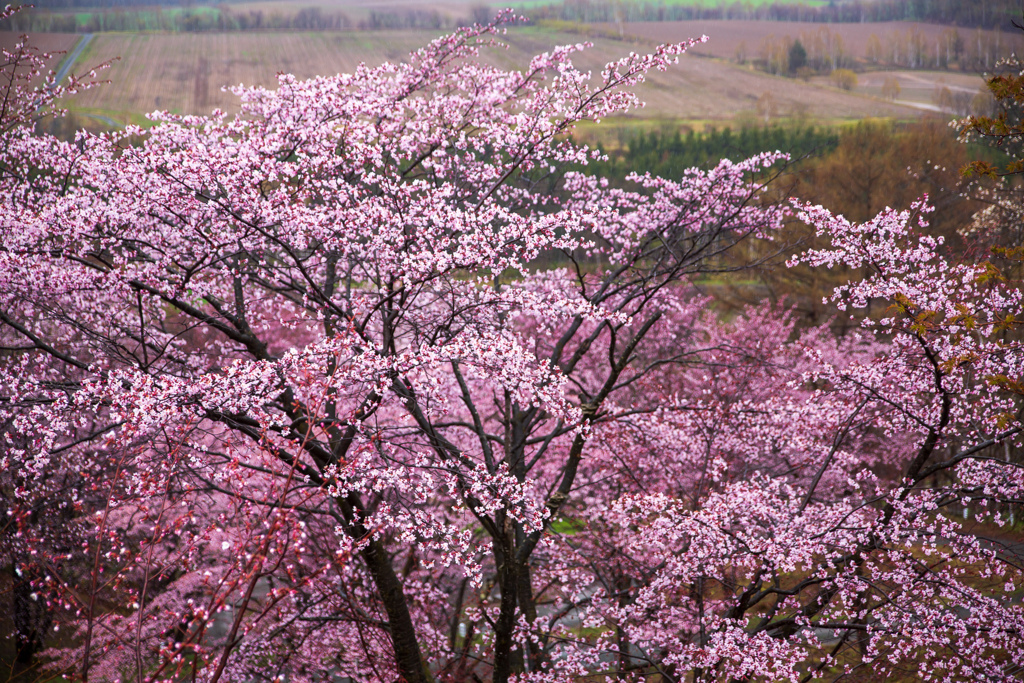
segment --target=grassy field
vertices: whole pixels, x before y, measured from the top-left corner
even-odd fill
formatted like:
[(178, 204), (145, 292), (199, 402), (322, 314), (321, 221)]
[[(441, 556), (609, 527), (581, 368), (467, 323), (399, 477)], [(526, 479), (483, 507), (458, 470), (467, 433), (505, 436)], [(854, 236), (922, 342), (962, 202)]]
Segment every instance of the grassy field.
[[(220, 88), (241, 83), (273, 86), (280, 71), (304, 77), (350, 71), (361, 61), (371, 64), (400, 59), (435, 35), (421, 31), (352, 32), (270, 32), (179, 34), (97, 34), (79, 60), (76, 70), (120, 57), (105, 75), (112, 83), (77, 96), (69, 106), (116, 119), (157, 109), (186, 113), (203, 113), (215, 108), (236, 111), (235, 97)], [(909, 118), (918, 114), (915, 110), (856, 93), (843, 92), (828, 85), (774, 76), (719, 60), (685, 55), (676, 68), (652, 74), (639, 91), (649, 106), (629, 116), (638, 118), (728, 121), (756, 117), (793, 117), (822, 121), (883, 117)], [(486, 60), (505, 68), (525, 67), (531, 56), (558, 44), (579, 42), (579, 35), (528, 27), (511, 31), (507, 37), (509, 49), (486, 52)], [(594, 47), (574, 60), (581, 69), (598, 71), (605, 63), (638, 48), (631, 42), (597, 38)]]
[[(705, 7), (710, 8), (720, 6), (731, 6), (736, 0), (660, 0), (659, 5), (668, 6)], [(490, 2), (491, 7), (509, 7), (527, 9), (532, 8), (563, 4), (555, 0), (511, 0), (507, 2)], [(807, 6), (817, 7), (829, 4), (828, 0), (745, 0), (744, 4), (754, 7), (769, 5), (801, 4)]]
[(255, 10), (286, 12), (308, 7), (317, 7), (324, 10), (337, 10), (356, 13), (365, 10), (394, 11), (398, 12), (409, 9), (450, 13), (467, 14), (474, 6), (489, 5), (495, 7), (506, 7), (509, 3), (489, 2), (485, 0), (239, 0), (239, 2), (231, 2), (229, 6), (232, 10), (244, 11)]
[[(160, 14), (169, 19), (178, 17), (186, 13), (208, 17), (215, 19), (219, 15), (220, 11), (214, 7), (204, 6), (191, 7), (187, 9), (173, 6), (154, 10), (144, 9), (132, 11), (146, 22), (146, 29), (156, 30), (160, 25), (159, 20)], [(79, 24), (86, 24), (97, 12), (78, 11), (73, 13)], [(99, 13), (104, 13), (109, 10), (98, 10)]]

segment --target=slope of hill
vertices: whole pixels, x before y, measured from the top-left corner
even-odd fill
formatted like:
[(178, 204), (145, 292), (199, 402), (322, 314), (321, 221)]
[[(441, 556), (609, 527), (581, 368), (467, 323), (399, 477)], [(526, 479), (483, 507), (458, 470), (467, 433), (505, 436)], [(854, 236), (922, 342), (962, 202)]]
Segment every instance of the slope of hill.
[[(121, 115), (141, 114), (158, 108), (185, 113), (202, 113), (217, 107), (232, 111), (235, 96), (221, 91), (222, 86), (244, 84), (273, 85), (280, 71), (303, 77), (349, 71), (362, 60), (370, 64), (399, 59), (434, 36), (426, 31), (369, 32), (186, 34), (97, 34), (79, 61), (80, 67), (120, 57), (107, 74), (112, 84), (77, 96), (71, 106)], [(739, 115), (765, 117), (794, 116), (818, 120), (916, 116), (913, 109), (823, 85), (778, 77), (713, 59), (689, 55), (668, 72), (652, 74), (639, 93), (649, 106), (633, 115), (646, 118), (729, 120)], [(579, 42), (580, 36), (533, 28), (511, 30), (508, 36), (509, 50), (490, 50), (485, 57), (502, 66), (526, 66), (530, 57), (555, 45)], [(639, 48), (635, 45), (617, 40), (595, 39), (595, 47), (576, 58), (578, 66), (598, 72), (605, 63)]]

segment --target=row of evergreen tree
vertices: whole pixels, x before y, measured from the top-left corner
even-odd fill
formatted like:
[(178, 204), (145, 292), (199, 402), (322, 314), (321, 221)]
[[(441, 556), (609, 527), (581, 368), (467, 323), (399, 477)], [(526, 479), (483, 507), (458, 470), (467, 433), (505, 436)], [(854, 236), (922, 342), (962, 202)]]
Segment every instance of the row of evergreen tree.
[(706, 169), (725, 159), (744, 159), (762, 152), (779, 150), (790, 153), (794, 159), (827, 154), (839, 146), (840, 134), (836, 129), (801, 125), (778, 125), (766, 127), (744, 127), (736, 131), (728, 127), (698, 133), (692, 129), (684, 133), (678, 130), (671, 132), (639, 132), (621, 148), (608, 154), (609, 160), (590, 163), (587, 171), (605, 177), (621, 179), (637, 168), (655, 175), (670, 178), (680, 178), (686, 170), (695, 167)]

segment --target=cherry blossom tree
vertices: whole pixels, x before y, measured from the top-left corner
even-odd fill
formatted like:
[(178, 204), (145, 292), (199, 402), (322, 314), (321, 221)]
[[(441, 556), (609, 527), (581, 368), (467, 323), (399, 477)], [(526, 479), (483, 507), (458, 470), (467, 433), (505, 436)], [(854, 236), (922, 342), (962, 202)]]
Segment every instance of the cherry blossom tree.
[[(691, 43), (626, 56), (594, 76), (571, 65), (583, 45), (555, 48), (516, 72), (479, 62), (511, 16), (459, 31), (393, 64), (304, 81), (281, 75), (277, 89), (238, 88), (240, 115), (152, 115), (154, 126), (62, 142), (32, 134), (15, 114), (3, 119), (0, 276), (3, 550), (43, 604), (74, 632), (49, 654), (52, 667), (77, 680), (564, 681), (592, 675), (673, 680), (804, 680), (836, 678), (864, 667), (883, 675), (918, 666), (926, 680), (1015, 680), (1024, 666), (1020, 556), (974, 534), (948, 514), (965, 506), (995, 522), (1024, 484), (1019, 464), (992, 456), (1020, 434), (1019, 290), (989, 267), (951, 262), (925, 230), (926, 204), (856, 226), (815, 206), (798, 209), (834, 246), (796, 258), (815, 266), (844, 265), (870, 274), (836, 291), (844, 306), (885, 299), (893, 308), (858, 334), (837, 339), (825, 328), (798, 331), (784, 308), (761, 307), (723, 321), (692, 278), (736, 268), (735, 245), (780, 231), (791, 210), (768, 202), (763, 189), (784, 155), (770, 154), (669, 180), (634, 174), (628, 190), (578, 171), (596, 153), (567, 139), (574, 125), (640, 106), (630, 91), (650, 69), (667, 68)], [(7, 90), (21, 112), (37, 112), (46, 91)]]
[(691, 387), (675, 395), (659, 390), (659, 404), (626, 420), (596, 427), (591, 439), (596, 482), (615, 481), (614, 494), (587, 501), (585, 519), (593, 534), (561, 537), (556, 572), (584, 572), (586, 590), (565, 597), (602, 634), (596, 646), (618, 656), (618, 669), (692, 680), (826, 680), (868, 669), (867, 680), (912, 674), (915, 680), (1018, 680), (1021, 674), (1020, 551), (955, 519), (962, 508), (993, 526), (1004, 523), (1008, 504), (1020, 504), (1024, 468), (1002, 450), (1020, 434), (1019, 342), (1013, 334), (1022, 294), (988, 264), (950, 263), (926, 231), (926, 204), (909, 211), (887, 211), (866, 224), (853, 224), (818, 207), (805, 207), (801, 217), (833, 241), (833, 248), (805, 254), (794, 261), (867, 270), (867, 277), (838, 289), (834, 299), (842, 308), (865, 307), (871, 298), (891, 303), (885, 318), (867, 321), (863, 336), (835, 341), (814, 329), (797, 337), (771, 312), (752, 313), (730, 330), (713, 321), (702, 355), (710, 367), (729, 368), (724, 378), (694, 367)]
[[(43, 52), (29, 43), (27, 37), (23, 36), (11, 49), (3, 49), (0, 61), (0, 166), (0, 191), (9, 195), (12, 202), (17, 196), (36, 203), (48, 193), (44, 188), (52, 181), (43, 173), (36, 175), (35, 169), (45, 167), (36, 162), (61, 148), (43, 149), (53, 141), (41, 140), (32, 135), (32, 129), (44, 116), (62, 113), (52, 106), (59, 98), (97, 85), (95, 69), (84, 79), (72, 74), (64, 85), (57, 85), (53, 71), (45, 71), (46, 63), (56, 55)], [(24, 570), (17, 566), (28, 558), (18, 553), (27, 549), (24, 543), (17, 541), (12, 544), (6, 541), (14, 526), (12, 502), (7, 498), (8, 488), (2, 489), (5, 495), (0, 545), (7, 551), (5, 564), (14, 571), (11, 589), (12, 603), (11, 618), (16, 631), (13, 636), (16, 661), (22, 664), (29, 662), (42, 645), (53, 615), (33, 590), (32, 574), (25, 574), (31, 568), (26, 564)], [(37, 509), (32, 520), (35, 525), (61, 524), (59, 518)], [(7, 5), (0, 13), (0, 21), (13, 15), (18, 9)], [(21, 353), (17, 345), (12, 349), (5, 346), (0, 351), (4, 356)], [(5, 227), (2, 249), (5, 254), (8, 250)], [(9, 457), (2, 457), (5, 468), (10, 465)], [(2, 209), (7, 210), (9, 203), (5, 198)], [(62, 471), (57, 477), (64, 477), (68, 474)]]

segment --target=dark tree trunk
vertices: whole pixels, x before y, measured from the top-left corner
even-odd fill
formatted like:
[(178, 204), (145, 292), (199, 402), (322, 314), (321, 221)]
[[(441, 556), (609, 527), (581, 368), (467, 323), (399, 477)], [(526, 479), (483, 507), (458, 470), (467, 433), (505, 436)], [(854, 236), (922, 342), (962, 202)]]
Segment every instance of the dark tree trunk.
[(372, 576), (388, 616), (396, 663), (401, 681), (405, 683), (431, 683), (431, 678), (424, 663), (401, 583), (381, 542), (374, 539), (360, 552)]
[(31, 665), (35, 656), (42, 648), (45, 634), (52, 622), (52, 617), (43, 600), (37, 597), (33, 599), (34, 592), (29, 576), (19, 576), (15, 568), (13, 591), (13, 619), (15, 630), (16, 652), (16, 662), (22, 666)]
[[(518, 584), (518, 573), (514, 564), (515, 560), (510, 552), (504, 558), (498, 570), (499, 579), (498, 583), (501, 592), (499, 617), (495, 626), (495, 647), (493, 683), (506, 683), (514, 671), (513, 644), (513, 632), (516, 624)], [(521, 661), (516, 669), (522, 670)]]

